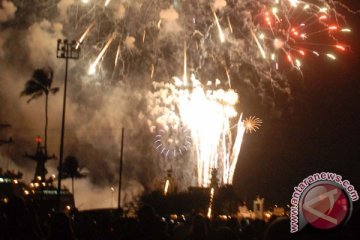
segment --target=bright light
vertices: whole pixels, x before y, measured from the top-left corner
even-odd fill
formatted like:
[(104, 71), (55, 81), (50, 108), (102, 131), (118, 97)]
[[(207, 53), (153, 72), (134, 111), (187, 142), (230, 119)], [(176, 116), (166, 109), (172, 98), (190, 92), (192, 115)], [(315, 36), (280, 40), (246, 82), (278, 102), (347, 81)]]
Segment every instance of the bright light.
[(252, 133), (253, 131), (256, 132), (257, 128), (258, 130), (262, 123), (262, 121), (261, 119), (254, 116), (253, 116), (246, 118), (243, 122), (243, 123), (247, 134), (248, 133)]
[(298, 0), (289, 0), (289, 1), (291, 5), (291, 6), (296, 7), (298, 4)]
[(96, 63), (95, 62), (91, 64), (89, 68), (88, 74), (90, 75), (94, 75), (96, 72)]
[(106, 0), (104, 6), (108, 6), (108, 4), (112, 1), (110, 0)]
[(343, 51), (347, 50), (346, 49), (344, 46), (340, 45), (338, 45), (334, 46), (338, 49), (339, 49)]
[(327, 13), (328, 9), (329, 8), (324, 7), (322, 8), (320, 8), (319, 12), (326, 13)]
[(170, 183), (171, 182), (167, 179), (165, 183), (164, 192), (165, 197), (167, 195)]
[(351, 29), (347, 28), (346, 28), (344, 28), (340, 31), (343, 32), (348, 32), (346, 33), (351, 32)]
[(85, 31), (77, 42), (77, 44), (75, 48), (78, 49), (79, 47), (82, 43), (87, 35), (94, 26), (95, 24), (95, 22), (93, 22)]
[(235, 107), (238, 101), (238, 95), (232, 90), (222, 90), (224, 89), (209, 90), (205, 89), (201, 82), (192, 75), (190, 85), (193, 86), (191, 90), (187, 88), (184, 81), (179, 78), (175, 78), (175, 83), (179, 88), (176, 94), (176, 101), (182, 123), (188, 128), (191, 133), (191, 138), (195, 149), (194, 156), (197, 162), (197, 186), (206, 187), (210, 184), (211, 172), (215, 167), (218, 171), (221, 183), (226, 184), (231, 184), (233, 174), (241, 147), (242, 138), (244, 133), (244, 127), (240, 116), (237, 131), (237, 139), (234, 144), (228, 139), (232, 139), (230, 120), (238, 117)]
[(336, 60), (336, 56), (333, 54), (329, 53), (325, 55), (327, 56), (327, 57), (333, 60)]
[(276, 57), (277, 56), (273, 53), (272, 55), (271, 53), (271, 60), (274, 61), (275, 61)]
[(273, 45), (275, 49), (279, 49), (283, 48), (284, 44), (285, 44), (284, 41), (280, 40), (282, 39), (275, 38), (273, 44)]
[(293, 62), (292, 56), (289, 54), (287, 56), (289, 62)]
[(254, 32), (251, 30), (251, 33), (257, 45), (262, 57), (265, 59), (266, 59), (266, 54), (264, 49), (258, 39)]
[(212, 187), (210, 191), (210, 195), (209, 204), (207, 215), (208, 218), (211, 218), (212, 213), (212, 209), (214, 196), (214, 188)]
[(100, 61), (102, 57), (103, 57), (107, 50), (110, 45), (115, 38), (116, 36), (116, 34), (112, 34), (103, 48), (100, 52), (96, 59), (95, 60), (90, 66), (88, 73), (90, 75), (92, 75), (96, 73), (96, 68)]
[(217, 27), (218, 28), (219, 36), (221, 43), (225, 42), (225, 37), (222, 29), (217, 16), (214, 10), (212, 10), (215, 20)]

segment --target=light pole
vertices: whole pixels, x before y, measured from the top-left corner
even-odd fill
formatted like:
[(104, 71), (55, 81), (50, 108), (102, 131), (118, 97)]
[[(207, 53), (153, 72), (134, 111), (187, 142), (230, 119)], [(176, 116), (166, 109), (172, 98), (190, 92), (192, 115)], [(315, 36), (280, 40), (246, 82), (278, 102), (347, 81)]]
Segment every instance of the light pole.
[(76, 40), (70, 41), (66, 39), (62, 40), (63, 39), (58, 39), (57, 44), (57, 58), (65, 59), (65, 77), (64, 84), (63, 107), (62, 118), (61, 133), (59, 159), (59, 167), (58, 172), (59, 170), (58, 181), (57, 198), (58, 210), (60, 210), (61, 202), (61, 186), (62, 174), (63, 156), (64, 140), (65, 122), (66, 104), (67, 84), (68, 62), (69, 59), (78, 59), (80, 54), (80, 48)]

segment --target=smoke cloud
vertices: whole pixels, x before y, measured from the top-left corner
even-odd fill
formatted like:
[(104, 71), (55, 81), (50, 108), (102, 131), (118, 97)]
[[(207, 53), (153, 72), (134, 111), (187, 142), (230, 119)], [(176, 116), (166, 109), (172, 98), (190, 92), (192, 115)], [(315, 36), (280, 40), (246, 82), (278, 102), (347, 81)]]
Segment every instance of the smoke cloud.
[(181, 28), (177, 21), (179, 17), (179, 15), (177, 11), (171, 6), (170, 8), (163, 10), (160, 11), (160, 19), (164, 21), (165, 27), (165, 31), (170, 32), (178, 32), (182, 29)]
[(57, 4), (58, 10), (59, 8), (60, 17), (62, 20), (66, 20), (68, 15), (67, 14), (68, 8), (74, 4), (75, 0), (62, 0)]
[(8, 0), (3, 0), (1, 1), (0, 14), (0, 23), (3, 22), (5, 22), (9, 20), (14, 18), (15, 14), (16, 10), (17, 12), (17, 8), (14, 4), (14, 3)]
[(213, 4), (214, 5), (212, 5), (215, 10), (219, 10), (225, 7), (226, 5), (226, 1), (224, 0), (215, 0)]

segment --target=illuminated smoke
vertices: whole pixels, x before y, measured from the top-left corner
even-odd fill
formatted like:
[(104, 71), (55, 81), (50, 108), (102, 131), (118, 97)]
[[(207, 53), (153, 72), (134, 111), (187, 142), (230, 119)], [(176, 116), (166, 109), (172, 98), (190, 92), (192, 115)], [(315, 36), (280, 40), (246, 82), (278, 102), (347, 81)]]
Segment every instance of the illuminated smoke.
[(17, 12), (17, 8), (14, 4), (14, 3), (8, 0), (3, 0), (1, 1), (0, 2), (0, 23), (5, 22), (9, 20), (14, 18), (15, 14), (16, 10)]

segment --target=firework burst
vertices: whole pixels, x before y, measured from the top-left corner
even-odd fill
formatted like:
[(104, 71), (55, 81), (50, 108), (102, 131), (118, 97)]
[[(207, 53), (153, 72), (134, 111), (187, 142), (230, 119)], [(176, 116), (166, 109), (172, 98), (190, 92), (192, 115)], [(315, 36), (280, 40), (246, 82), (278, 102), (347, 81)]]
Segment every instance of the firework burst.
[(250, 116), (243, 121), (246, 133), (250, 133), (255, 132), (259, 129), (262, 123), (263, 123), (261, 119), (254, 116)]
[(155, 137), (154, 144), (155, 149), (157, 149), (161, 154), (165, 156), (165, 158), (171, 157), (175, 158), (182, 155), (191, 149), (191, 134), (189, 130), (182, 126), (178, 127), (165, 126), (163, 130), (162, 128), (159, 132)]
[(300, 70), (306, 57), (311, 56), (317, 57), (322, 56), (335, 60), (336, 56), (335, 52), (343, 52), (349, 49), (349, 46), (341, 42), (340, 35), (352, 31), (348, 28), (342, 26), (346, 24), (343, 16), (338, 13), (334, 8), (335, 4), (331, 1), (320, 1), (276, 0), (270, 4), (264, 5), (262, 9), (255, 19), (255, 28), (250, 30), (255, 41), (261, 56), (269, 62), (270, 66), (279, 71), (280, 65), (290, 64), (291, 67)]
[[(172, 5), (166, 1), (142, 1), (138, 0), (121, 2), (105, 1), (84, 1), (88, 3), (77, 3), (76, 8), (70, 8), (68, 31), (82, 32), (86, 29), (80, 40), (83, 51), (82, 56), (85, 61), (96, 57), (95, 61), (91, 63), (89, 72), (93, 74), (97, 68), (102, 70), (102, 78), (109, 79), (116, 84), (118, 80), (127, 79), (145, 72), (148, 79), (157, 79), (161, 81), (180, 74), (178, 67), (181, 54), (189, 59), (183, 67), (188, 68), (201, 79), (228, 79), (228, 87), (233, 85), (230, 80), (238, 81), (244, 66), (248, 66), (257, 73), (249, 83), (259, 91), (267, 91), (269, 84), (273, 95), (277, 91), (290, 95), (289, 86), (285, 76), (289, 66), (300, 71), (307, 57), (325, 57), (332, 61), (338, 59), (338, 54), (349, 50), (349, 46), (341, 40), (343, 35), (352, 32), (345, 22), (345, 16), (338, 13), (337, 8), (350, 12), (350, 8), (331, 0), (263, 0), (259, 1), (245, 0), (230, 4), (212, 4), (207, 1), (195, 4), (190, 1), (174, 1)], [(268, 93), (260, 92), (260, 96), (270, 95)], [(184, 80), (188, 76), (184, 70)]]

